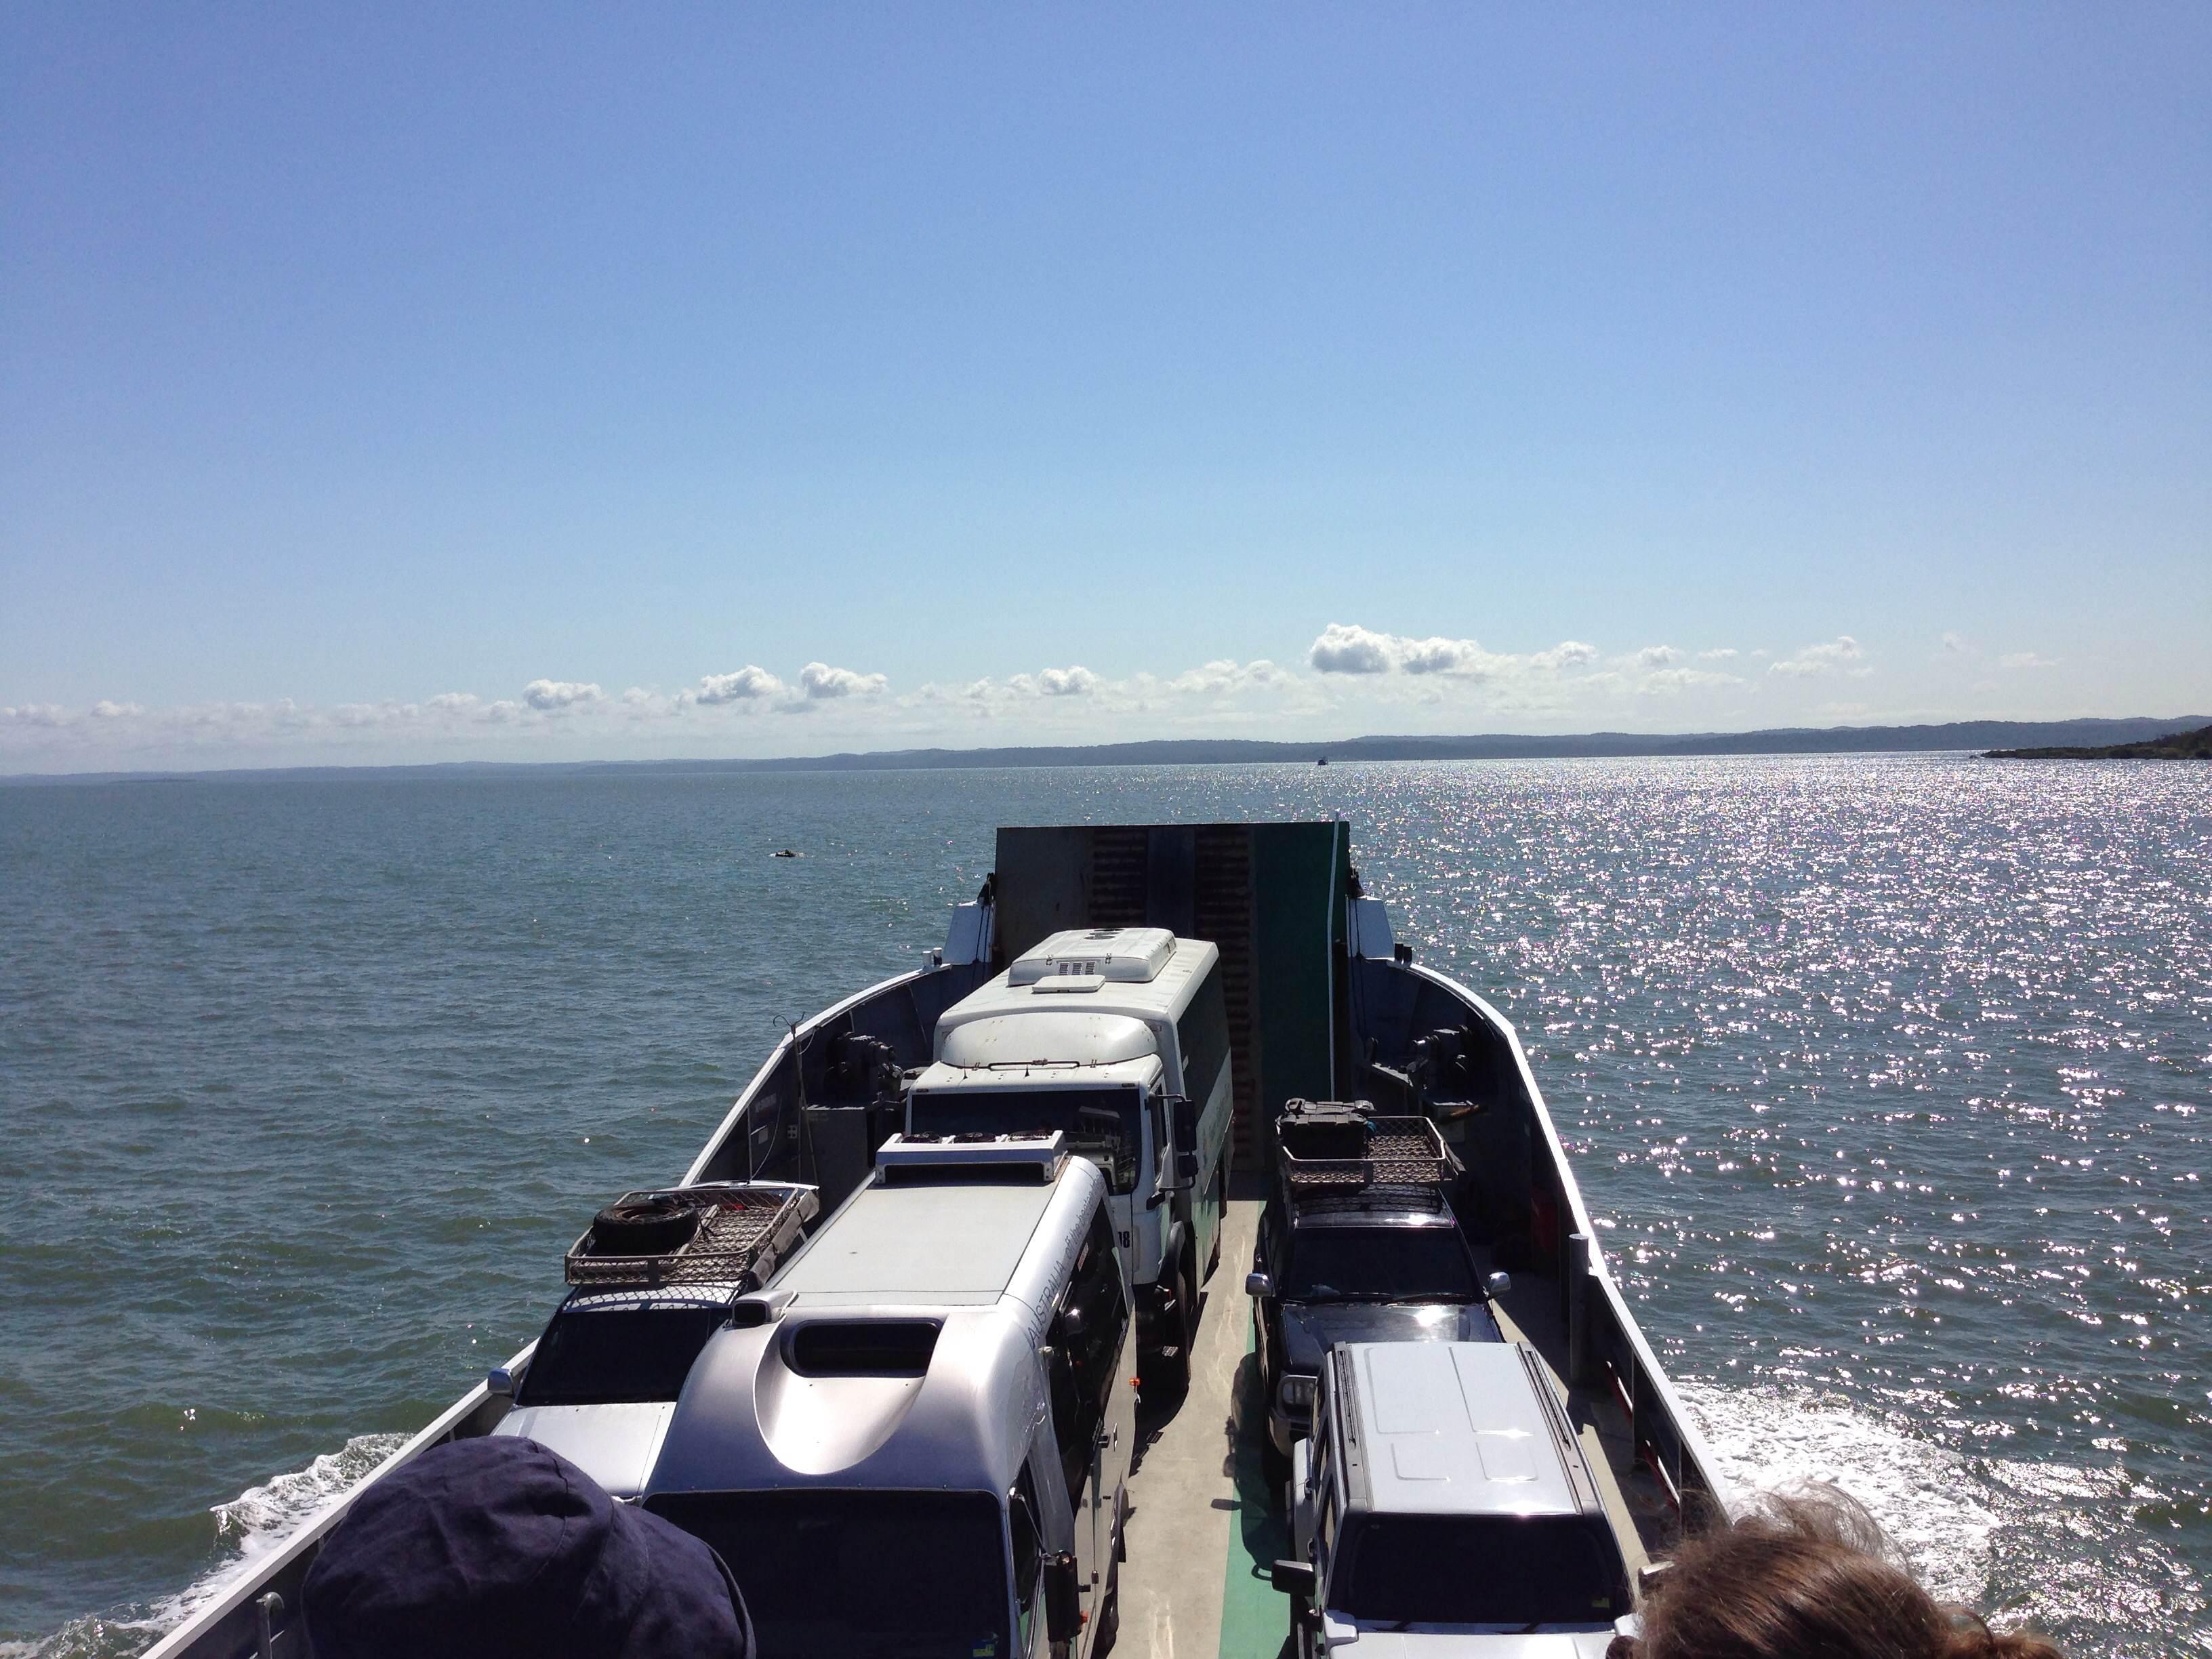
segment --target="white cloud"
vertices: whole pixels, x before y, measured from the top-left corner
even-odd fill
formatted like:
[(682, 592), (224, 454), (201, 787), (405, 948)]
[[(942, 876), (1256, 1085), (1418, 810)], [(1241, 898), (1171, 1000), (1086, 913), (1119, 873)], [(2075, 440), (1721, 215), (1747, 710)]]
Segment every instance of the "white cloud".
[(149, 708), (137, 703), (100, 699), (77, 714), (52, 704), (0, 708), (0, 730), (69, 734), (88, 751), (119, 756), (163, 750), (199, 756), (225, 748), (251, 750), (304, 739), (333, 739), (349, 744), (410, 733), (459, 735), (473, 727), (523, 718), (556, 720), (568, 704), (542, 711), (520, 701), (485, 704), (471, 693), (444, 693), (419, 702), (390, 700), (314, 708), (288, 698), (263, 702), (234, 702)]
[(748, 664), (731, 672), (704, 675), (696, 685), (668, 696), (635, 687), (623, 698), (635, 714), (677, 714), (695, 707), (751, 706), (793, 713), (821, 702), (881, 693), (888, 687), (888, 678), (879, 673), (864, 673), (814, 660), (805, 665), (793, 684), (757, 664)]
[(1216, 696), (1291, 684), (1295, 677), (1265, 658), (1242, 665), (1229, 658), (1209, 662), (1176, 676), (1164, 683), (1170, 691), (1186, 695)]
[(1038, 690), (1045, 696), (1086, 696), (1095, 692), (1099, 684), (1099, 677), (1085, 666), (1075, 665), (1064, 668), (1048, 668), (1041, 672), (1036, 678)]
[(810, 701), (872, 695), (884, 690), (888, 684), (887, 677), (880, 673), (866, 674), (812, 660), (801, 668), (799, 684), (803, 696)]
[(1433, 637), (1419, 640), (1394, 639), (1395, 665), (1404, 673), (1418, 675), (1488, 676), (1501, 661), (1473, 640)]
[(696, 702), (706, 706), (775, 699), (782, 696), (787, 689), (781, 680), (762, 667), (749, 664), (732, 672), (704, 676), (696, 689), (678, 694), (678, 703)]
[[(1304, 663), (1218, 657), (1176, 672), (1141, 671), (1115, 678), (1076, 662), (967, 681), (948, 679), (895, 692), (889, 678), (813, 660), (784, 678), (755, 662), (671, 690), (538, 679), (507, 699), (453, 690), (418, 699), (314, 706), (286, 700), (146, 708), (117, 701), (62, 707), (36, 702), (0, 708), (0, 755), (38, 756), (72, 768), (413, 761), (466, 756), (500, 759), (796, 753), (957, 742), (988, 724), (1000, 742), (1087, 743), (1155, 736), (1244, 735), (1316, 739), (1363, 731), (1475, 731), (1498, 719), (1539, 732), (1716, 722), (1747, 712), (1745, 681), (1760, 672), (1757, 653), (1656, 643), (1608, 655), (1577, 639), (1527, 653), (1493, 653), (1472, 638), (1398, 635), (1355, 623), (1333, 623), (1314, 637)], [(1869, 657), (1856, 641), (1844, 635), (1784, 656), (1773, 674), (1805, 677), (1825, 695), (1856, 692)], [(820, 732), (804, 742), (773, 737), (758, 715), (802, 714)], [(2034, 653), (2015, 653), (2008, 666), (2046, 666)]]
[(1322, 673), (1376, 674), (1387, 672), (1394, 666), (1395, 636), (1377, 634), (1358, 626), (1331, 623), (1310, 648), (1309, 660), (1312, 668)]
[(524, 690), (523, 697), (531, 708), (544, 712), (552, 712), (600, 702), (605, 696), (599, 685), (592, 683), (562, 682), (542, 678), (531, 682)]
[(1314, 707), (1318, 682), (1263, 659), (1243, 663), (1222, 658), (1168, 678), (1141, 672), (1125, 679), (1109, 679), (1080, 665), (1015, 673), (1001, 680), (988, 677), (959, 684), (927, 684), (896, 701), (902, 709), (957, 707), (982, 718), (1020, 709), (1030, 719), (1049, 719), (1058, 730), (1073, 719), (1090, 724), (1118, 716), (1154, 716), (1171, 720), (1215, 717), (1243, 721), (1264, 713)]
[[(1686, 666), (1689, 653), (1668, 645), (1654, 645), (1611, 658), (1596, 672), (1571, 678), (1561, 676), (1550, 682), (1555, 691), (1547, 706), (1552, 711), (1563, 714), (1577, 702), (1587, 706), (1592, 698), (1605, 699), (1626, 695), (1644, 697), (1677, 695), (1686, 690), (1744, 684), (1740, 676), (1719, 670)], [(1563, 699), (1555, 693), (1569, 693), (1571, 701)]]
[(1672, 695), (1693, 688), (1742, 684), (1741, 677), (1723, 672), (1683, 667), (1668, 667), (1653, 672), (1644, 678), (1636, 689), (1644, 695)]
[(1861, 678), (1871, 672), (1871, 668), (1863, 664), (1863, 649), (1851, 635), (1840, 635), (1832, 641), (1805, 647), (1791, 657), (1777, 660), (1769, 665), (1769, 673), (1800, 678), (1841, 673)]
[(1441, 637), (1416, 638), (1375, 631), (1358, 625), (1330, 623), (1309, 649), (1309, 665), (1323, 674), (1375, 675), (1395, 672), (1409, 675), (1442, 675), (1480, 681), (1511, 677), (1530, 672), (1553, 673), (1595, 659), (1596, 648), (1581, 641), (1569, 641), (1541, 652), (1522, 655), (1492, 653), (1474, 640)]
[(1530, 665), (1540, 670), (1553, 672), (1595, 661), (1600, 654), (1595, 646), (1583, 641), (1567, 641), (1548, 649), (1533, 653), (1526, 659)]
[[(1424, 680), (1434, 677), (1482, 688), (1483, 705), (1492, 714), (1539, 714), (1549, 719), (1566, 718), (1573, 709), (1590, 709), (1628, 697), (1672, 696), (1688, 691), (1742, 685), (1737, 674), (1689, 665), (1689, 653), (1668, 644), (1655, 644), (1602, 661), (1595, 646), (1572, 639), (1534, 653), (1503, 653), (1488, 651), (1474, 640), (1407, 638), (1352, 624), (1333, 623), (1313, 642), (1309, 659), (1322, 676), (1405, 676)], [(1442, 709), (1455, 700), (1433, 683), (1413, 695), (1414, 702)], [(1731, 648), (1706, 655), (1722, 661), (1738, 654)], [(1403, 701), (1407, 692), (1383, 693), (1378, 683), (1377, 693)]]
[(2049, 669), (2059, 665), (2057, 659), (2043, 657), (2032, 651), (2005, 654), (1998, 659), (1998, 666), (2002, 669), (2014, 671)]
[[(1052, 699), (1094, 698), (1103, 691), (1124, 690), (1121, 683), (1109, 683), (1084, 665), (1075, 665), (1062, 668), (1048, 668), (1034, 672), (1018, 672), (1000, 682), (988, 676), (954, 689), (951, 695), (970, 703), (981, 704)], [(924, 687), (917, 700), (935, 701), (948, 694), (933, 685)]]

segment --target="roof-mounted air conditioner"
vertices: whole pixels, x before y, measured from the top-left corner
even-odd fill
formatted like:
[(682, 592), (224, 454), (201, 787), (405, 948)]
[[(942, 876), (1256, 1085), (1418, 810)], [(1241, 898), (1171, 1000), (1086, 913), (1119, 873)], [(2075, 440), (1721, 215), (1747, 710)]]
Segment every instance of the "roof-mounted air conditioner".
[(1153, 981), (1174, 957), (1176, 938), (1168, 929), (1137, 927), (1067, 930), (1052, 934), (1011, 964), (1008, 985), (1054, 990), (1091, 990), (1107, 983), (1146, 983)]

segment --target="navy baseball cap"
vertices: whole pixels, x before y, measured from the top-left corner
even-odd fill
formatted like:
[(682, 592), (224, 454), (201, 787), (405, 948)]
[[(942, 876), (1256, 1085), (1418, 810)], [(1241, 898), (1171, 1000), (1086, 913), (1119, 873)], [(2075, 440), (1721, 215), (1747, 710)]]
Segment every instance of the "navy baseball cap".
[(726, 1565), (707, 1544), (641, 1508), (615, 1502), (586, 1474), (547, 1448), (521, 1437), (494, 1436), (453, 1441), (432, 1449), (364, 1489), (324, 1544), (302, 1586), (306, 1630), (317, 1659), (500, 1659), (509, 1655), (548, 1659), (750, 1659), (750, 1630), (741, 1595)]

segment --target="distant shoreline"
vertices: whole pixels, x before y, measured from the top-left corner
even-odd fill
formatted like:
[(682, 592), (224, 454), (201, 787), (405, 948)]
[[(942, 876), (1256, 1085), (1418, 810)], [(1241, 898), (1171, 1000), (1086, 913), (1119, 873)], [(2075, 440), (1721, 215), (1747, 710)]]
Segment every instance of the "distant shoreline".
[(2212, 723), (2197, 730), (2179, 732), (2146, 740), (2090, 746), (2050, 745), (2008, 749), (1991, 749), (1984, 757), (2000, 759), (2212, 759)]
[(1162, 739), (1095, 745), (1045, 745), (961, 750), (934, 748), (762, 759), (422, 763), (31, 774), (0, 776), (0, 785), (29, 786), (121, 782), (368, 779), (518, 774), (609, 774), (838, 771), (1261, 763), (1314, 764), (1318, 762), (1669, 757), (1765, 755), (1976, 751), (2008, 757), (2063, 752), (2068, 757), (2124, 749), (2130, 753), (2198, 725), (2212, 732), (2212, 717), (2196, 715), (2162, 720), (2145, 717), (2036, 722), (1986, 720), (1915, 726), (1779, 728), (1735, 733), (1645, 734), (1607, 732), (1565, 735), (1368, 736), (1317, 743), (1244, 739)]

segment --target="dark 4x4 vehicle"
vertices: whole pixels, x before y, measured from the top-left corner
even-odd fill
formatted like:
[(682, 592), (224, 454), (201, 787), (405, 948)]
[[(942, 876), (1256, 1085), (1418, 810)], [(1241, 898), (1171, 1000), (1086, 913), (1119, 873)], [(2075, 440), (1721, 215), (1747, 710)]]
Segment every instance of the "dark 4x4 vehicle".
[(1273, 1485), (1288, 1474), (1291, 1447), (1308, 1432), (1317, 1376), (1328, 1350), (1345, 1342), (1503, 1340), (1486, 1298), (1508, 1287), (1503, 1273), (1484, 1278), (1452, 1209), (1449, 1195), (1459, 1166), (1425, 1119), (1370, 1117), (1365, 1104), (1291, 1102), (1279, 1121), (1279, 1179), (1262, 1218), (1248, 1292), (1255, 1298), (1261, 1373), (1268, 1404), (1267, 1476)]

